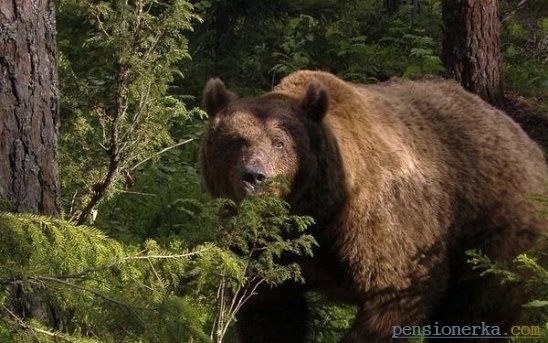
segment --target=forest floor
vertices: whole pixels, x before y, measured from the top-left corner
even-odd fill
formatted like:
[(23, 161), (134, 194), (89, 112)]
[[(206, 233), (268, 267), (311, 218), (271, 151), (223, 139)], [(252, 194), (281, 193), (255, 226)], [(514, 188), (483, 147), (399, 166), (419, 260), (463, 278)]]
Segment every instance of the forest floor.
[(511, 117), (527, 132), (530, 137), (543, 147), (548, 154), (548, 113), (543, 113), (538, 105), (534, 100), (512, 93), (511, 93), (506, 95), (506, 103), (501, 108)]

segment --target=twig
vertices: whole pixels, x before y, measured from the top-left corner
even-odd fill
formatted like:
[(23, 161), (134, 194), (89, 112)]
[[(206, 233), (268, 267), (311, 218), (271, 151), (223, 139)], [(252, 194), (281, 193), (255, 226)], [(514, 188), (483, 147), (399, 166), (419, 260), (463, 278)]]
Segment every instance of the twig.
[(147, 196), (157, 196), (157, 194), (151, 193), (137, 192), (133, 191), (129, 191), (125, 190), (117, 189), (116, 192), (131, 194)]
[(195, 140), (191, 138), (173, 145), (165, 148), (159, 151), (139, 162), (133, 166), (127, 169), (131, 172), (135, 171), (139, 166), (155, 157), (156, 156), (160, 155), (172, 149), (190, 142)]
[(522, 9), (526, 4), (528, 0), (521, 0), (516, 6), (513, 10), (506, 14), (505, 14), (501, 20), (501, 23), (503, 23), (510, 19), (514, 16), (516, 12)]
[(264, 279), (260, 279), (262, 280), (259, 280), (249, 293), (244, 297), (243, 296), (241, 302), (240, 300), (237, 307), (235, 308), (234, 313), (236, 314), (245, 303), (246, 302), (253, 296), (257, 294), (256, 292), (259, 286), (267, 280)]
[(133, 114), (132, 122), (129, 128), (125, 132), (120, 140), (125, 143), (122, 146), (121, 151), (125, 151), (127, 147), (127, 138), (135, 129), (140, 120), (141, 115), (147, 106), (148, 99), (150, 94), (150, 90), (152, 85), (152, 81), (150, 81), (147, 86), (146, 92), (141, 95), (137, 109), (134, 115)]
[(122, 104), (125, 85), (128, 71), (124, 64), (118, 63), (117, 82), (115, 100), (115, 111), (112, 123), (112, 130), (110, 140), (109, 155), (110, 155), (108, 172), (103, 181), (96, 185), (93, 190), (93, 195), (78, 217), (77, 221), (77, 225), (81, 225), (86, 222), (94, 208), (103, 198), (118, 174), (118, 169), (120, 162), (120, 144), (119, 137), (121, 121), (125, 113), (125, 109)]
[(74, 208), (75, 199), (77, 194), (78, 194), (78, 191), (75, 191), (72, 197), (71, 202), (70, 208), (69, 211), (69, 215), (71, 215), (72, 216)]
[(58, 333), (53, 332), (38, 328), (32, 326), (26, 323), (18, 316), (5, 306), (3, 305), (2, 307), (13, 319), (19, 326), (27, 330), (30, 330), (39, 333), (44, 334), (48, 336), (61, 339), (67, 342), (76, 342), (72, 340), (65, 337), (64, 337)]
[[(76, 273), (68, 274), (37, 276), (38, 277), (42, 277), (60, 279), (75, 279), (82, 278), (91, 273), (101, 271), (121, 264), (124, 262), (134, 260), (147, 260), (149, 261), (155, 259), (179, 259), (198, 255), (210, 249), (211, 248), (204, 248), (199, 250), (183, 254), (171, 255), (156, 255), (134, 256), (127, 256), (117, 260), (109, 264), (87, 269)], [(24, 281), (22, 280), (33, 278), (28, 276), (16, 276), (18, 277), (0, 278), (0, 284), (4, 284), (6, 285)], [(6, 269), (14, 272), (11, 268), (7, 268), (1, 265), (0, 268)]]
[(134, 256), (129, 256), (125, 257), (120, 261), (135, 260), (140, 260), (144, 259), (148, 260), (153, 259), (176, 259), (198, 255), (204, 252), (205, 251), (209, 250), (209, 248), (205, 248), (203, 249), (183, 254), (173, 255), (156, 255)]
[(103, 23), (100, 18), (99, 15), (99, 13), (96, 13), (95, 16), (95, 18), (98, 24), (98, 27), (103, 34), (107, 37), (110, 38), (110, 37), (109, 33), (105, 30)]

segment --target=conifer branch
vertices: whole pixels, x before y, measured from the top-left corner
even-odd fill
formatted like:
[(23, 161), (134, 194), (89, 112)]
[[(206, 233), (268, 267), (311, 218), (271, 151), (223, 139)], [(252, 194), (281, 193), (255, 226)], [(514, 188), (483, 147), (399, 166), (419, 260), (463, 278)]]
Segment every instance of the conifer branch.
[[(210, 250), (210, 248), (204, 248), (199, 250), (187, 253), (174, 255), (155, 255), (133, 256), (127, 256), (108, 264), (92, 268), (89, 268), (76, 273), (68, 274), (33, 276), (23, 275), (15, 277), (0, 277), (0, 285), (8, 285), (24, 281), (26, 279), (30, 279), (34, 278), (37, 279), (42, 278), (63, 280), (66, 279), (74, 279), (83, 278), (91, 273), (98, 272), (117, 266), (127, 261), (138, 260), (145, 260), (149, 261), (157, 259), (161, 260), (164, 259), (177, 259), (186, 258), (202, 254), (206, 251)], [(9, 268), (0, 265), (0, 268), (7, 269), (13, 272), (17, 272)]]
[(177, 259), (189, 257), (201, 254), (206, 251), (211, 249), (209, 248), (204, 248), (197, 251), (195, 251), (187, 253), (174, 255), (155, 255), (133, 256), (128, 256), (121, 259), (121, 261), (138, 260), (147, 259), (145, 260), (156, 259)]
[(132, 305), (128, 303), (117, 298), (111, 296), (95, 289), (72, 283), (63, 280), (55, 277), (43, 276), (36, 277), (29, 277), (29, 279), (37, 281), (47, 281), (57, 283), (63, 285), (67, 287), (76, 289), (81, 291), (88, 292), (103, 299), (116, 304), (120, 306), (125, 308), (137, 321), (141, 327), (146, 328), (146, 324), (144, 322), (136, 312)]

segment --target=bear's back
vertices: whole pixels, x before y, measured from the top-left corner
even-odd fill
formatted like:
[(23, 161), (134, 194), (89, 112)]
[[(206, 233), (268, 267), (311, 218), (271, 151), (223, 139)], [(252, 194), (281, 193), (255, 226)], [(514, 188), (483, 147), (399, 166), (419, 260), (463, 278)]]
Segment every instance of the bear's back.
[[(436, 149), (436, 156), (431, 156), (439, 162), (447, 163), (448, 171), (454, 173), (457, 183), (480, 189), (512, 188), (523, 181), (522, 187), (542, 193), (543, 181), (548, 175), (543, 152), (511, 118), (453, 82), (441, 80), (426, 80), (418, 81), (400, 80), (372, 86), (356, 86), (367, 100), (373, 95), (393, 104), (392, 111), (378, 110), (383, 112), (383, 116), (392, 117), (392, 121), (398, 123), (408, 131), (400, 136), (407, 146), (413, 147), (414, 153), (420, 155), (426, 151)], [(496, 188), (495, 183), (501, 184)], [(472, 189), (465, 192), (471, 193)]]
[[(285, 78), (276, 89), (301, 97), (309, 81), (316, 79), (326, 88), (329, 100), (328, 112), (323, 121), (323, 125), (335, 142), (345, 177), (345, 186), (357, 208), (365, 206), (380, 207), (391, 194), (405, 194), (400, 203), (412, 203), (421, 189), (429, 189), (430, 196), (425, 196), (424, 201), (440, 202), (438, 210), (450, 217), (456, 213), (470, 220), (485, 211), (505, 210), (523, 206), (521, 218), (526, 222), (534, 216), (532, 207), (523, 200), (532, 194), (545, 193), (544, 181), (548, 176), (548, 172), (542, 151), (515, 122), (506, 115), (453, 82), (441, 80), (396, 80), (374, 85), (362, 85), (346, 82), (328, 73), (311, 71), (300, 71)], [(337, 160), (327, 156), (325, 160)], [(523, 222), (528, 226), (540, 226)]]
[[(506, 227), (520, 228), (530, 233), (545, 232), (548, 228), (547, 221), (539, 217), (535, 210), (539, 205), (529, 199), (534, 194), (546, 194), (545, 182), (548, 177), (548, 171), (543, 152), (511, 118), (453, 82), (438, 80), (415, 81), (401, 80), (370, 86), (354, 85), (375, 114), (375, 120), (378, 124), (379, 140), (398, 140), (406, 160), (413, 161), (414, 173), (407, 173), (410, 184), (423, 178), (449, 195), (448, 212), (454, 213), (454, 225), (497, 228)], [(472, 242), (469, 247), (490, 251), (491, 256), (512, 255), (531, 245), (531, 235), (516, 232), (515, 242), (509, 244), (507, 239), (485, 240), (485, 232), (477, 236), (474, 231), (466, 228), (467, 241)], [(474, 222), (481, 219), (481, 224)], [(395, 152), (392, 156), (401, 155)]]

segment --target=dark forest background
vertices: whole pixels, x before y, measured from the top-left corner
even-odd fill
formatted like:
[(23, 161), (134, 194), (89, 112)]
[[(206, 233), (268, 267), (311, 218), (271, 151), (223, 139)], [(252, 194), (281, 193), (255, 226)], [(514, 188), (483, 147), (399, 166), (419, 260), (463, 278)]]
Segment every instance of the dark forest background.
[[(209, 0), (197, 1), (175, 0), (88, 0), (24, 1), (0, 5), (0, 104), (2, 124), (0, 134), (0, 342), (234, 342), (234, 315), (261, 284), (278, 284), (288, 279), (301, 280), (298, 265), (280, 265), (276, 257), (283, 253), (311, 254), (315, 241), (306, 231), (313, 218), (292, 216), (287, 204), (273, 197), (249, 197), (236, 212), (225, 210), (235, 205), (226, 200), (212, 201), (201, 186), (197, 156), (207, 116), (200, 108), (202, 90), (209, 77), (220, 77), (230, 89), (246, 97), (269, 91), (283, 76), (300, 69), (327, 70), (350, 82), (369, 83), (384, 81), (394, 77), (415, 78), (435, 76), (454, 79), (511, 115), (545, 150), (548, 146), (548, 5), (546, 0), (513, 1), (369, 0)], [(471, 253), (471, 266), (501, 276), (501, 282), (519, 282), (529, 294), (527, 324), (542, 327), (541, 343), (548, 338), (548, 270), (540, 261), (547, 251), (533, 252), (519, 256), (512, 267), (493, 262), (477, 253)], [(337, 342), (351, 323), (355, 309), (330, 303), (314, 291), (307, 299), (313, 306), (310, 342)], [(513, 272), (517, 268), (529, 270), (529, 278)], [(487, 39), (484, 44), (471, 44), (478, 36)], [(474, 3), (483, 5), (482, 12), (473, 12)], [(539, 196), (537, 200), (548, 204), (547, 198)]]

